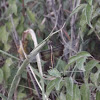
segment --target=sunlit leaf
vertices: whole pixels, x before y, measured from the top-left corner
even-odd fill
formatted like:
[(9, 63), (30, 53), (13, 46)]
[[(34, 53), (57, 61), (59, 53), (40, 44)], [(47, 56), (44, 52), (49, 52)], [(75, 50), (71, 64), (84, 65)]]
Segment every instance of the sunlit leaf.
[(87, 84), (83, 84), (81, 87), (81, 96), (82, 100), (90, 100), (90, 93), (89, 86)]
[(65, 66), (66, 68), (67, 63), (64, 61), (60, 59), (59, 59), (57, 63), (56, 68), (60, 70), (64, 70)]
[(91, 28), (88, 33), (88, 35), (90, 35), (95, 31), (93, 30), (95, 29)]
[(21, 100), (26, 97), (26, 94), (24, 93), (18, 92), (18, 100)]
[(17, 15), (17, 9), (16, 0), (9, 0), (9, 9), (10, 13), (14, 14), (13, 13), (16, 15)]
[(80, 88), (79, 90), (78, 85), (74, 85), (73, 94), (73, 100), (82, 100), (80, 99), (81, 97), (80, 92)]
[(100, 100), (100, 91), (97, 91), (96, 94), (96, 100)]
[(82, 13), (80, 19), (80, 24), (79, 22), (80, 28), (79, 33), (82, 40), (83, 40), (83, 38), (85, 34), (84, 34), (86, 30), (87, 21), (86, 21), (85, 8), (82, 10)]
[(80, 52), (76, 55), (71, 57), (69, 61), (69, 63), (70, 63), (74, 62), (83, 57), (87, 57), (91, 56), (88, 52), (84, 51), (83, 51), (81, 52)]
[(39, 22), (38, 26), (41, 31), (43, 31), (45, 27), (44, 23), (42, 26)]
[[(88, 52), (84, 51), (83, 51), (81, 52), (80, 52), (76, 55), (71, 57), (69, 60), (68, 64), (66, 65), (64, 69), (66, 70), (67, 69), (71, 66), (70, 65), (74, 64), (76, 61), (78, 65), (77, 65), (80, 70), (84, 70), (85, 72), (84, 67), (83, 65), (79, 66), (81, 63), (82, 65), (82, 61), (83, 62), (87, 59), (87, 57), (91, 56)], [(78, 61), (79, 61), (79, 62), (78, 63)], [(83, 63), (83, 64), (84, 64), (85, 63)]]
[(89, 76), (90, 72), (94, 66), (95, 67), (98, 63), (99, 62), (95, 60), (91, 60), (86, 64), (85, 69), (86, 71), (85, 76), (85, 80), (88, 81)]
[(89, 5), (87, 5), (86, 8), (86, 18), (87, 24), (91, 27), (92, 27), (91, 22), (92, 15), (93, 7)]
[(0, 41), (1, 39), (4, 44), (7, 43), (9, 34), (6, 30), (6, 27), (5, 26), (1, 26), (0, 29)]
[(54, 88), (56, 84), (56, 80), (58, 79), (56, 79), (51, 81), (47, 84), (46, 93), (46, 95), (49, 96), (49, 95)]
[(85, 56), (84, 58), (81, 58), (76, 61), (76, 67), (80, 70), (85, 71), (84, 64), (86, 60)]
[(88, 72), (99, 63), (98, 61), (94, 60), (90, 60), (86, 65), (85, 70)]
[(92, 5), (93, 0), (85, 0), (90, 4), (88, 5)]
[(48, 71), (48, 72), (51, 76), (60, 77), (61, 77), (61, 75), (59, 71), (55, 68)]
[(73, 97), (68, 94), (66, 96), (66, 100), (73, 100)]
[(4, 50), (7, 51), (11, 48), (11, 45), (7, 43), (5, 43), (4, 46)]
[(20, 36), (23, 32), (24, 30), (24, 17), (22, 15), (19, 21), (20, 22), (18, 26), (17, 24), (17, 31)]
[[(19, 18), (15, 18), (13, 19), (15, 28), (18, 26), (19, 22)], [(12, 24), (11, 26), (13, 27)]]
[(100, 15), (100, 8), (97, 8), (95, 12), (93, 12), (93, 14), (92, 19)]
[(29, 9), (27, 9), (27, 12), (29, 17), (33, 24), (34, 23), (36, 22), (35, 14)]
[(68, 94), (73, 97), (73, 81), (72, 77), (68, 77), (70, 78), (65, 78), (66, 89)]
[(97, 85), (97, 81), (99, 77), (99, 73), (94, 73), (96, 74), (91, 73), (90, 77), (91, 81), (95, 84), (96, 87)]
[(81, 4), (75, 8), (72, 12), (70, 16), (71, 16), (76, 13), (82, 9), (87, 5), (85, 4)]
[(60, 100), (66, 100), (66, 95), (65, 94), (61, 92), (60, 95)]
[(100, 18), (99, 18), (96, 23), (96, 29), (99, 34), (100, 32)]
[(67, 64), (64, 69), (65, 69), (65, 72), (72, 64), (73, 66), (74, 62), (70, 62), (72, 63)]
[(5, 96), (1, 93), (0, 92), (0, 96), (3, 100), (7, 100), (7, 97)]
[(55, 87), (57, 91), (60, 91), (61, 85), (60, 84), (62, 80), (61, 78), (57, 78), (56, 80), (56, 84)]
[(11, 21), (9, 21), (6, 23), (6, 27), (9, 32), (13, 31), (10, 29), (12, 28)]
[(82, 12), (82, 13), (80, 21), (80, 26), (83, 27), (86, 23), (85, 11), (85, 7)]
[(11, 72), (10, 71), (10, 66), (12, 63), (12, 62), (11, 58), (8, 58), (5, 63), (3, 67), (4, 79), (7, 80), (10, 76)]

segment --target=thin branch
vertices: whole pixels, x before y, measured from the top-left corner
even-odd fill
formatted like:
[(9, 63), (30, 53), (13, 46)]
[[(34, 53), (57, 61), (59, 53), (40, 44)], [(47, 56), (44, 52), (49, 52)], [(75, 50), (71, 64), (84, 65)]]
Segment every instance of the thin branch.
[(10, 57), (19, 61), (20, 61), (20, 59), (4, 51), (0, 50), (1, 53), (6, 55)]

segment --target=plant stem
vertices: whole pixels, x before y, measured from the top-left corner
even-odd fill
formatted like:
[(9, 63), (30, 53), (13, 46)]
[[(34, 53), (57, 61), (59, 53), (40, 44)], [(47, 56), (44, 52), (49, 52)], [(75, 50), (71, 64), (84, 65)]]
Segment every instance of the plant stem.
[(20, 77), (20, 76), (25, 68), (29, 63), (29, 60), (27, 59), (25, 59), (23, 63), (18, 70), (13, 80), (9, 91), (7, 100), (12, 100), (13, 92), (14, 94), (16, 84)]

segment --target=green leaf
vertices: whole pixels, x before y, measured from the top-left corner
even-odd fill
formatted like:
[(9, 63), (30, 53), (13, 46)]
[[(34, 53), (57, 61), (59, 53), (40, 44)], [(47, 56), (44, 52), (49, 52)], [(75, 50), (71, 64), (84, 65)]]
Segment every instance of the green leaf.
[(16, 0), (9, 0), (9, 10), (10, 14), (13, 13), (11, 14), (15, 13), (13, 14), (17, 15), (17, 9)]
[(81, 4), (75, 8), (70, 15), (70, 17), (82, 9), (87, 5), (85, 4)]
[(73, 97), (71, 96), (67, 93), (66, 96), (66, 100), (73, 100)]
[(5, 26), (1, 26), (0, 29), (0, 39), (2, 42), (2, 43), (6, 44), (8, 40), (9, 33), (6, 31), (6, 27)]
[(24, 93), (18, 92), (18, 100), (24, 100), (22, 99), (26, 97), (26, 94)]
[(56, 79), (56, 83), (55, 87), (57, 91), (60, 91), (62, 78), (58, 78)]
[(10, 66), (12, 63), (11, 57), (10, 59), (9, 57), (6, 61), (4, 66), (3, 67), (4, 79), (7, 80), (10, 76), (11, 72), (10, 74)]
[(57, 79), (50, 81), (47, 85), (46, 91), (46, 95), (49, 96), (49, 95), (54, 88), (56, 84), (56, 81), (59, 79)]
[(97, 91), (96, 94), (96, 100), (100, 100), (100, 91)]
[(95, 12), (93, 12), (93, 14), (92, 19), (100, 15), (100, 8), (97, 8)]
[(100, 32), (100, 18), (99, 18), (96, 23), (96, 29), (99, 34)]
[(66, 95), (65, 94), (61, 92), (60, 95), (60, 100), (66, 100)]
[(45, 27), (44, 23), (42, 26), (38, 21), (38, 26), (41, 31), (43, 31)]
[(60, 70), (64, 70), (65, 66), (67, 65), (67, 63), (59, 58), (57, 63), (56, 68)]
[(1, 96), (2, 100), (7, 100), (7, 97), (0, 93), (0, 98)]
[(86, 14), (86, 18), (87, 24), (91, 27), (92, 27), (91, 22), (92, 15), (93, 9), (93, 7), (89, 5), (87, 5), (86, 8), (85, 12)]
[(7, 43), (5, 43), (4, 46), (4, 50), (7, 51), (11, 48), (11, 45)]
[(23, 35), (22, 34), (24, 30), (24, 17), (22, 15), (19, 21), (20, 22), (18, 26), (17, 24), (17, 31), (19, 35)]
[(89, 61), (86, 65), (85, 70), (88, 72), (99, 63), (97, 60), (93, 60)]
[(98, 61), (94, 60), (89, 61), (86, 65), (85, 70), (86, 70), (85, 75), (85, 79), (88, 83), (88, 80), (90, 72), (94, 66), (95, 67), (98, 63)]
[[(12, 24), (9, 20), (6, 24), (6, 29), (7, 27), (8, 32), (12, 32), (13, 25)], [(13, 20), (15, 28), (18, 26), (19, 28), (19, 25), (20, 27), (19, 22), (21, 23), (22, 22), (18, 20), (20, 19), (16, 17), (17, 18), (13, 18)], [(21, 16), (21, 18), (22, 18), (22, 17)]]
[(95, 29), (91, 28), (88, 33), (88, 35), (90, 35), (95, 31), (93, 30)]
[(2, 83), (3, 79), (3, 72), (1, 68), (0, 70), (0, 83)]
[(80, 90), (79, 89), (77, 85), (74, 85), (73, 94), (74, 92), (73, 96), (73, 100), (81, 100)]
[(48, 72), (51, 76), (60, 77), (61, 77), (61, 75), (59, 71), (55, 68), (48, 71)]
[(19, 18), (15, 18), (13, 19), (15, 28), (19, 25)]
[(65, 78), (66, 89), (68, 94), (73, 97), (73, 81), (72, 77), (68, 77), (70, 78)]
[(96, 66), (99, 71), (100, 71), (100, 65), (99, 62)]
[(9, 32), (13, 31), (11, 30), (12, 26), (11, 21), (7, 21), (9, 22), (6, 22), (6, 27), (8, 31)]
[(29, 9), (27, 9), (27, 12), (29, 17), (33, 24), (34, 23), (36, 22), (35, 14)]
[(72, 65), (75, 63), (73, 62), (69, 63), (65, 66), (64, 70), (65, 68), (65, 71)]
[(87, 8), (84, 8), (82, 12), (82, 13), (80, 21), (80, 26), (83, 27), (84, 27), (85, 24), (86, 26), (86, 19), (85, 15), (86, 17), (85, 12), (86, 14), (85, 9)]
[(1, 26), (0, 29), (0, 39), (4, 45), (4, 50), (7, 51), (9, 50), (11, 46), (8, 44), (8, 40), (9, 34), (6, 30), (6, 26)]
[(92, 1), (94, 0), (88, 0), (86, 1), (90, 4), (88, 5), (92, 5)]
[(7, 81), (7, 80), (10, 76), (10, 69), (7, 65), (3, 67), (4, 77), (5, 80)]
[(99, 73), (94, 73), (96, 74), (91, 73), (90, 77), (91, 81), (96, 85), (94, 86), (98, 86), (97, 82), (98, 83), (97, 81), (99, 77)]
[(6, 64), (8, 67), (13, 63), (11, 58), (9, 58), (6, 60)]
[(82, 14), (80, 18), (80, 24), (79, 22), (80, 28), (79, 33), (82, 40), (83, 40), (84, 34), (86, 30), (86, 25), (87, 25), (85, 12), (85, 7), (82, 11)]
[(74, 62), (83, 57), (87, 57), (91, 56), (88, 52), (84, 51), (83, 51), (81, 52), (80, 52), (76, 55), (71, 57), (69, 61), (69, 63), (70, 63)]
[[(71, 66), (70, 65), (74, 64), (77, 60), (79, 60), (78, 67), (78, 68), (82, 69), (80, 70), (84, 70), (83, 66), (84, 68), (84, 66), (81, 65), (79, 68), (79, 65), (81, 63), (86, 59), (87, 59), (87, 57), (91, 56), (88, 52), (84, 51), (83, 51), (81, 52), (80, 52), (76, 55), (71, 57), (69, 60), (68, 64), (66, 65), (64, 69), (66, 70), (67, 69)], [(83, 58), (83, 59), (82, 60), (82, 58)]]
[(85, 71), (84, 64), (86, 60), (86, 57), (82, 58), (84, 57), (81, 58), (76, 61), (76, 67), (80, 70)]
[(83, 84), (81, 87), (81, 96), (82, 100), (90, 100), (90, 95), (89, 86), (87, 84)]

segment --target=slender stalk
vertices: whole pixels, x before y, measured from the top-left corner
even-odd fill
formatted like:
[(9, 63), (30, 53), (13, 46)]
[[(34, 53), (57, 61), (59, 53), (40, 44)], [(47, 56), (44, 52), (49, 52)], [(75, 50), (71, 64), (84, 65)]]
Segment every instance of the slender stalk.
[(20, 76), (25, 68), (29, 63), (29, 60), (27, 59), (25, 59), (23, 63), (18, 70), (13, 80), (9, 91), (7, 100), (12, 100), (12, 97), (15, 90), (16, 84), (18, 81), (20, 77)]
[(4, 54), (14, 59), (19, 60), (20, 60), (20, 59), (4, 51), (0, 50), (0, 53)]

